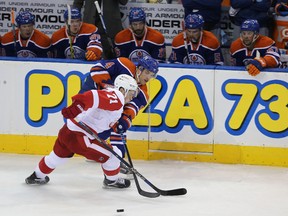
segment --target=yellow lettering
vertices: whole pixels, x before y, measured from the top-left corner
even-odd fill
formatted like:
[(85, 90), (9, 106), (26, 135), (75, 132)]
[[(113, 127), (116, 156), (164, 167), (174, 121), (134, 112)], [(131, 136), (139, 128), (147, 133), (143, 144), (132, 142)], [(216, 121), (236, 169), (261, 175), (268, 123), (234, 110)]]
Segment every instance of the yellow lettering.
[(228, 83), (225, 88), (225, 89), (228, 94), (235, 95), (241, 95), (241, 97), (238, 104), (233, 113), (229, 121), (229, 127), (234, 130), (235, 130), (239, 129), (242, 125), (250, 109), (257, 94), (257, 88), (258, 87), (253, 84), (243, 83)]
[[(161, 125), (162, 121), (162, 117), (158, 114), (152, 113), (150, 113), (149, 106), (147, 105), (145, 108), (141, 109), (136, 117), (133, 121), (133, 125), (138, 126), (148, 126), (150, 122), (151, 127), (152, 126), (157, 126)], [(161, 89), (161, 83), (159, 80), (155, 79), (152, 79), (154, 80), (149, 81), (148, 86), (149, 102), (148, 104), (154, 99), (160, 91)], [(145, 110), (146, 112), (148, 108), (149, 114), (147, 111), (145, 114)]]
[[(28, 99), (29, 97), (28, 108), (28, 112), (29, 118), (33, 121), (40, 121), (43, 115), (43, 108), (52, 107), (52, 108), (58, 105), (63, 100), (64, 90), (63, 84), (61, 80), (57, 77), (51, 74), (32, 74), (29, 78)], [(45, 88), (47, 92), (42, 93)]]
[(208, 123), (204, 108), (203, 108), (199, 94), (195, 85), (191, 80), (186, 79), (181, 81), (177, 87), (169, 108), (166, 115), (165, 122), (168, 127), (176, 127), (178, 124), (180, 119), (192, 120), (197, 128), (202, 129), (207, 127)]
[(286, 87), (278, 84), (272, 84), (267, 86), (262, 90), (260, 95), (262, 99), (267, 101), (271, 99), (272, 97), (277, 96), (278, 100), (273, 100), (269, 105), (269, 110), (274, 113), (276, 113), (279, 115), (277, 119), (271, 119), (270, 115), (266, 113), (261, 113), (259, 116), (259, 121), (262, 127), (269, 131), (274, 132), (282, 132), (288, 129), (288, 91)]
[(81, 78), (79, 76), (75, 75), (72, 75), (67, 78), (67, 105), (69, 106), (72, 102), (72, 101), (71, 97), (77, 94), (78, 94), (78, 93), (81, 88)]

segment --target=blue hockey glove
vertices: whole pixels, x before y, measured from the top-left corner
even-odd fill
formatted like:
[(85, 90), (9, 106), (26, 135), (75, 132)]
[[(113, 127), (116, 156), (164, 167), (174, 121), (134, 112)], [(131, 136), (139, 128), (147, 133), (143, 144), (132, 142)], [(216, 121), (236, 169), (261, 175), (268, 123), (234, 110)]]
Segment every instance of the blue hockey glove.
[(116, 126), (112, 128), (114, 128), (114, 132), (119, 133), (117, 134), (122, 134), (126, 132), (131, 126), (131, 120), (128, 115), (122, 114), (121, 118), (118, 121), (115, 125)]

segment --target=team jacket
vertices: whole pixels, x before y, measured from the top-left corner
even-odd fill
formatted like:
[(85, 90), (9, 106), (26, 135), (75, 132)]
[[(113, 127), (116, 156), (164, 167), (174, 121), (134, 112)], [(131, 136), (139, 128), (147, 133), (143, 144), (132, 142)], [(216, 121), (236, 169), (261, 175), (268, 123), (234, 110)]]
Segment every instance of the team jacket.
[[(203, 30), (199, 40), (198, 44), (193, 44), (190, 41), (187, 43), (188, 53), (185, 47), (184, 40), (184, 31), (175, 36), (172, 42), (172, 51), (169, 58), (169, 63), (179, 63), (188, 64), (199, 65), (223, 65), (224, 61), (220, 46), (220, 44), (218, 40), (214, 34), (208, 31)], [(189, 62), (187, 56), (189, 52)]]
[[(85, 105), (84, 112), (80, 113), (77, 117), (78, 121), (82, 121), (84, 123), (97, 134), (103, 139), (107, 139), (109, 137), (111, 128), (117, 121), (120, 118), (123, 111), (124, 101), (124, 97), (122, 93), (118, 90), (113, 88), (109, 88), (104, 90), (94, 90), (88, 91), (83, 94), (85, 98), (81, 102)], [(91, 135), (82, 129), (74, 119), (67, 119), (67, 126), (70, 130), (75, 131), (82, 132), (91, 139), (95, 139)], [(107, 133), (105, 132), (110, 131)]]
[(16, 44), (14, 41), (14, 36), (12, 31), (9, 32), (4, 35), (3, 35), (1, 44), (5, 51), (6, 55), (6, 56), (17, 57), (28, 57), (32, 58), (37, 57), (48, 57), (48, 52), (50, 48), (51, 44), (51, 41), (49, 37), (43, 33), (38, 30), (34, 29), (34, 30), (30, 37), (26, 42), (21, 39), (19, 29), (16, 29), (15, 32), (16, 40)]
[(243, 44), (240, 38), (239, 38), (233, 42), (232, 43), (230, 48), (231, 60), (231, 65), (238, 66), (246, 66), (250, 60), (254, 59), (256, 56), (257, 51), (259, 51), (261, 58), (262, 56), (265, 60), (267, 65), (266, 67), (278, 67), (280, 64), (280, 56), (279, 51), (275, 44), (275, 41), (268, 37), (267, 36), (259, 35), (260, 36), (256, 39), (255, 44), (253, 50), (249, 51)]
[[(85, 60), (85, 55), (86, 51), (90, 50), (94, 52), (97, 56), (97, 57), (101, 58), (102, 50), (101, 40), (98, 31), (97, 27), (91, 24), (86, 23), (82, 23), (82, 25), (77, 36), (76, 37), (72, 37), (72, 46), (74, 50), (74, 58), (77, 59)], [(53, 54), (55, 58), (71, 58), (70, 41), (66, 27), (63, 27), (57, 31), (53, 33), (52, 38), (52, 48)]]
[[(127, 58), (121, 57), (116, 59), (110, 60), (102, 60), (100, 61), (92, 67), (89, 74), (86, 78), (80, 92), (84, 92), (93, 89), (101, 89), (105, 88), (110, 85), (113, 85), (115, 79), (118, 75), (122, 74), (126, 74), (135, 77), (136, 71), (136, 65)], [(146, 85), (139, 85), (139, 93), (136, 98), (135, 98), (129, 103), (124, 106), (124, 113), (129, 116), (131, 120), (135, 118), (141, 108), (143, 108), (148, 102), (148, 91)]]
[(231, 20), (235, 25), (240, 26), (244, 20), (249, 19), (256, 19), (259, 23), (260, 27), (265, 26), (270, 22), (268, 22), (270, 18), (268, 15), (269, 8), (270, 8), (272, 4), (272, 0), (254, 0), (256, 1), (248, 0), (230, 0), (231, 7), (232, 7), (238, 11), (236, 15), (234, 16), (230, 16)]
[(185, 18), (188, 14), (193, 13), (198, 13), (202, 15), (205, 21), (205, 23), (210, 23), (213, 25), (214, 25), (220, 22), (221, 14), (221, 4), (223, 0), (192, 0), (194, 1), (188, 0), (182, 0), (182, 2), (185, 12)]
[(166, 58), (166, 51), (165, 38), (160, 32), (149, 27), (145, 27), (145, 33), (142, 39), (140, 40), (137, 39), (130, 28), (125, 29), (119, 32), (115, 37), (115, 52), (118, 57), (126, 57), (134, 62), (138, 62), (138, 59), (143, 57), (149, 55), (160, 62), (165, 62)]

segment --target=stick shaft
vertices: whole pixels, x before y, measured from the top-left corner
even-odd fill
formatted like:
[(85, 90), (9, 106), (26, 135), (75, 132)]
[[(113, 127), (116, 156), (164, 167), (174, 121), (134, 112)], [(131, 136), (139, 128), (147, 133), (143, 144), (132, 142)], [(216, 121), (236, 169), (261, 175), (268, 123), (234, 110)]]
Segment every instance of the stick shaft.
[(74, 55), (73, 41), (71, 33), (71, 8), (69, 4), (67, 4), (68, 16), (67, 24), (68, 30), (69, 43), (70, 49), (71, 57), (73, 60), (75, 56)]
[(15, 13), (14, 8), (12, 8), (11, 13), (11, 18), (12, 30), (13, 36), (14, 46), (14, 50), (17, 57), (16, 43), (17, 41), (16, 35), (15, 24)]
[[(135, 173), (133, 172), (132, 172), (135, 183), (137, 189), (139, 194), (146, 197), (155, 198), (159, 196), (161, 196), (159, 195), (161, 194), (156, 192), (156, 193), (144, 191), (140, 186), (138, 179)], [(130, 162), (131, 167), (133, 167), (132, 159), (131, 158), (128, 148), (127, 143), (123, 134), (123, 133), (120, 134), (126, 153), (128, 158), (129, 164)]]
[(76, 118), (74, 119), (80, 126), (80, 127), (92, 136), (100, 143), (109, 151), (132, 172), (137, 175), (147, 184), (157, 192), (161, 195), (166, 196), (170, 196), (183, 195), (187, 193), (187, 190), (184, 188), (175, 189), (169, 190), (162, 190), (157, 187), (154, 185), (146, 178), (134, 168), (126, 161), (120, 156), (112, 149), (110, 147), (108, 144), (98, 137), (98, 135), (93, 132), (86, 124), (80, 121)]
[(113, 58), (117, 57), (116, 56), (114, 49), (114, 46), (112, 40), (109, 36), (107, 32), (107, 30), (104, 20), (102, 12), (100, 7), (98, 1), (94, 1), (95, 6), (97, 11), (100, 18), (101, 23), (105, 34), (107, 38), (111, 51), (113, 55)]
[(183, 36), (185, 49), (186, 50), (187, 60), (190, 65), (191, 61), (190, 63), (189, 53), (187, 41), (187, 34), (186, 33), (184, 21), (182, 23)]

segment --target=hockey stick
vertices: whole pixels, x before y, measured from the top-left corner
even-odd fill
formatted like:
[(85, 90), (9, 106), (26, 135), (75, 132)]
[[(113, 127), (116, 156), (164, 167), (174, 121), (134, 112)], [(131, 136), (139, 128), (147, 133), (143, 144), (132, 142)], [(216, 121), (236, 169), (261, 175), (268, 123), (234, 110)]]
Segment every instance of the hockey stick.
[(69, 43), (70, 47), (71, 58), (74, 59), (74, 51), (72, 38), (71, 31), (71, 8), (69, 4), (67, 4), (68, 16), (68, 20), (67, 24), (68, 30)]
[(16, 41), (17, 41), (16, 35), (15, 24), (15, 12), (13, 8), (12, 7), (11, 13), (11, 17), (12, 31), (13, 35), (14, 47), (14, 51), (17, 57)]
[(107, 37), (108, 42), (114, 59), (115, 57), (116, 59), (116, 55), (114, 50), (114, 46), (111, 39), (108, 34), (107, 31), (107, 30), (104, 20), (101, 9), (97, 0), (95, 1), (94, 2), (95, 6), (101, 21), (102, 26), (106, 37)]
[[(141, 189), (138, 179), (135, 173), (133, 171), (132, 173), (135, 181), (136, 187), (137, 189), (139, 194), (146, 197), (154, 198), (160, 196), (160, 193), (158, 193), (148, 192)], [(129, 162), (132, 168), (133, 168), (133, 166), (132, 159), (131, 159), (129, 151), (127, 145), (127, 141), (126, 143), (125, 138), (123, 134), (123, 133), (120, 134), (123, 144), (124, 144), (124, 148), (126, 152), (128, 159)]]
[(189, 56), (188, 46), (187, 43), (187, 37), (185, 27), (184, 20), (182, 23), (183, 34), (184, 44), (186, 52), (187, 58), (188, 63), (191, 64)]
[[(147, 184), (157, 192), (161, 195), (166, 196), (186, 195), (187, 191), (185, 188), (174, 189), (170, 190), (162, 190), (157, 187), (154, 185), (147, 179), (134, 168), (127, 162), (121, 157), (112, 149), (91, 130), (86, 124), (82, 122), (77, 120), (77, 118), (74, 118), (74, 119), (81, 127), (84, 130), (92, 136), (100, 143), (117, 158), (121, 162), (125, 165), (127, 169), (137, 175)], [(140, 194), (143, 195), (144, 197), (144, 194)], [(146, 192), (145, 195), (147, 195)]]

